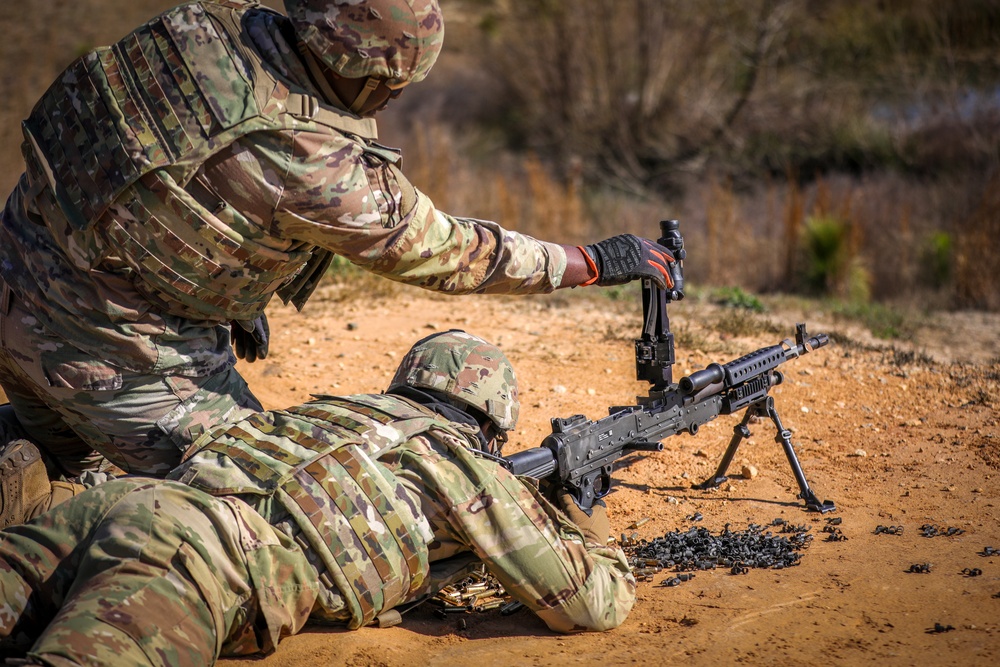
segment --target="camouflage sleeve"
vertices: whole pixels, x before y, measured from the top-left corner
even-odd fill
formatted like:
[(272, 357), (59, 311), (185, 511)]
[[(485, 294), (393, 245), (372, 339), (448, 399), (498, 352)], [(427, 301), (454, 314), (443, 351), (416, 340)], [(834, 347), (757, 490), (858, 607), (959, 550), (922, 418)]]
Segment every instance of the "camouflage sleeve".
[(416, 485), (420, 495), (427, 499), (424, 509), (433, 527), (437, 544), (454, 541), (473, 551), (501, 582), (510, 594), (530, 608), (554, 631), (567, 633), (615, 628), (623, 622), (635, 602), (636, 584), (621, 549), (604, 546), (586, 546), (581, 530), (541, 495), (531, 481), (518, 479), (496, 463), (475, 457), (468, 449), (442, 436), (443, 446), (435, 443), (424, 450), (416, 446), (396, 474)]
[(389, 161), (365, 149), (362, 144), (337, 133), (302, 132), (258, 132), (234, 144), (212, 167), (211, 179), (225, 199), (272, 232), (276, 236), (302, 241), (329, 249), (361, 267), (394, 280), (437, 291), (455, 293), (547, 293), (559, 287), (566, 265), (566, 253), (560, 246), (507, 230), (493, 222), (454, 217), (442, 212)]

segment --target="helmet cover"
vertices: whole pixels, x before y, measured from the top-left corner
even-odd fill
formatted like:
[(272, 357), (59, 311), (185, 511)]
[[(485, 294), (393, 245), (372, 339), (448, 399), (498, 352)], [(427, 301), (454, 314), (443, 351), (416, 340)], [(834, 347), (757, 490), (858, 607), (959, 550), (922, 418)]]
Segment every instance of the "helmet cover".
[(443, 44), (444, 24), (438, 0), (284, 0), (285, 7), (298, 36), (317, 57), (339, 75), (346, 78), (374, 77), (385, 80), (390, 86), (398, 86), (424, 79), (435, 62)]
[(408, 386), (439, 391), (482, 412), (503, 432), (513, 429), (518, 419), (519, 407), (516, 378), (513, 367), (503, 352), (496, 346), (461, 330), (452, 330), (447, 332), (434, 334), (417, 342), (402, 360), (390, 384), (388, 391), (400, 386)]

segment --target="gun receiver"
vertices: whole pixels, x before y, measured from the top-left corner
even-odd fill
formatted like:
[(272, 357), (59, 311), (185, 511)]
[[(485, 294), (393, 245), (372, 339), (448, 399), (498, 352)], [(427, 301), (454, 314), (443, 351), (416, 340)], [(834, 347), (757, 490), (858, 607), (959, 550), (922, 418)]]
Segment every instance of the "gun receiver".
[[(784, 380), (778, 366), (828, 344), (827, 334), (809, 335), (804, 324), (797, 324), (795, 337), (761, 349), (724, 364), (712, 364), (672, 383), (674, 351), (665, 305), (682, 297), (678, 292), (666, 293), (650, 281), (643, 281), (644, 326), (641, 338), (635, 341), (637, 377), (652, 384), (647, 396), (638, 397), (637, 405), (610, 407), (609, 416), (593, 421), (580, 414), (551, 420), (553, 431), (540, 446), (508, 456), (505, 463), (514, 473), (545, 480), (567, 488), (585, 510), (610, 492), (614, 462), (630, 453), (663, 450), (662, 440), (681, 433), (696, 434), (701, 426), (719, 416), (746, 410), (713, 477), (693, 487), (700, 489), (715, 488), (727, 479), (726, 473), (741, 442), (750, 436), (749, 425), (753, 417), (769, 417), (778, 431), (775, 440), (783, 446), (807, 509), (824, 513), (836, 509), (833, 501), (820, 501), (810, 488), (796, 456), (789, 431), (783, 427), (769, 392)], [(663, 237), (658, 242), (671, 241), (677, 257), (683, 258), (684, 252), (676, 221), (661, 222)], [(674, 284), (683, 286), (683, 276), (676, 277)]]

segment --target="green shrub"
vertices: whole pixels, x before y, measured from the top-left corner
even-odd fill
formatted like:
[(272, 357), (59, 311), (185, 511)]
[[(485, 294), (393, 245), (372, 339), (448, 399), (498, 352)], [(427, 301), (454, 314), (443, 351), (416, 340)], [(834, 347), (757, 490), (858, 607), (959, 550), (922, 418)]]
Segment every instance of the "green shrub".
[(952, 275), (953, 241), (952, 237), (948, 232), (939, 231), (932, 233), (925, 243), (921, 255), (921, 267), (924, 272), (925, 278), (932, 287), (939, 288), (945, 286), (950, 280)]
[(749, 311), (757, 313), (763, 313), (765, 309), (764, 305), (757, 296), (744, 290), (737, 286), (728, 286), (714, 289), (711, 294), (710, 301), (715, 304)]
[(852, 248), (850, 224), (831, 216), (812, 217), (807, 220), (802, 238), (803, 274), (802, 278), (806, 291), (815, 295), (830, 295), (860, 303), (869, 302), (871, 295), (871, 274)]
[(808, 291), (814, 294), (832, 294), (837, 291), (837, 287), (847, 273), (847, 267), (849, 260), (849, 230), (847, 225), (839, 219), (828, 217), (820, 217), (807, 220), (803, 234), (804, 270), (804, 278)]

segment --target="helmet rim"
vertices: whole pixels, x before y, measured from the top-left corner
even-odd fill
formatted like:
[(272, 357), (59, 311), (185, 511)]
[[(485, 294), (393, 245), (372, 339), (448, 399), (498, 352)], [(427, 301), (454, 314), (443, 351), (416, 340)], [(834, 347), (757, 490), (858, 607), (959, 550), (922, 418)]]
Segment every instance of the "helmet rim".
[(461, 330), (454, 329), (433, 334), (415, 343), (399, 365), (387, 391), (404, 386), (438, 391), (485, 414), (501, 432), (512, 430), (517, 423), (519, 408), (516, 376), (512, 364), (497, 346)]

